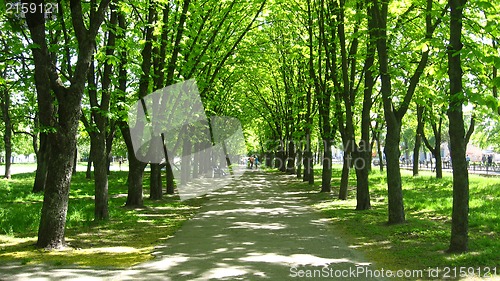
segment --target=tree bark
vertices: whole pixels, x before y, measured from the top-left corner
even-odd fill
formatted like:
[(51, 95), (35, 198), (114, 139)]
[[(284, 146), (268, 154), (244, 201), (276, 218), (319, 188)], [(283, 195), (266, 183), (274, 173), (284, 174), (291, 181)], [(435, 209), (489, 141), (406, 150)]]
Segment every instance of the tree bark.
[(161, 170), (160, 165), (155, 163), (151, 163), (150, 165), (151, 169), (150, 174), (150, 199), (153, 200), (158, 200), (162, 199), (163, 195), (162, 186), (161, 174)]
[(76, 136), (79, 118), (69, 117), (79, 115), (79, 99), (74, 99), (66, 102), (64, 107), (60, 106), (58, 112), (61, 117), (68, 117), (68, 119), (64, 118), (60, 121), (60, 130), (56, 133), (49, 134), (49, 139), (51, 155), (48, 165), (48, 169), (46, 185), (39, 229), (38, 236), (37, 246), (50, 249), (63, 247), (65, 243), (64, 234), (69, 197), (69, 192), (73, 163), (74, 153), (67, 153), (75, 151), (76, 145)]
[(321, 191), (319, 192), (331, 192), (331, 188), (332, 168), (332, 145), (333, 141), (330, 139), (323, 139), (324, 143), (324, 150), (322, 162), (323, 171), (322, 172), (322, 178)]
[(78, 155), (78, 150), (76, 147), (74, 154), (73, 167), (72, 171), (72, 175), (76, 175), (77, 171)]
[(46, 185), (47, 171), (47, 167), (48, 165), (50, 152), (49, 151), (50, 147), (48, 143), (48, 134), (41, 132), (39, 138), (40, 142), (39, 149), (37, 155), (37, 166), (34, 183), (33, 187), (32, 192), (36, 193), (44, 191)]
[(357, 186), (356, 195), (357, 204), (356, 206), (356, 210), (367, 210), (371, 208), (369, 188), (369, 170), (366, 166), (370, 165), (369, 158), (370, 152), (362, 149), (356, 152), (356, 156), (354, 164), (356, 171)]
[[(186, 133), (184, 133), (182, 137), (183, 139), (182, 155), (181, 170), (181, 183), (186, 185), (189, 181), (191, 177), (191, 159), (192, 145), (190, 137), (191, 134), (189, 133), (190, 129), (186, 128)], [(212, 162), (216, 164), (216, 161)]]
[(460, 52), (463, 46), (461, 41), (463, 12), (466, 0), (448, 0), (451, 9), (450, 16), (450, 39), (448, 49), (448, 72), (450, 83), (449, 106), (448, 110), (450, 143), (453, 172), (453, 204), (452, 217), (451, 238), (448, 252), (457, 252), (459, 253), (468, 251), (468, 224), (469, 202), (469, 183), (466, 159), (466, 148), (465, 129), (462, 108), (464, 100), (462, 80), (461, 56)]
[[(172, 168), (172, 166), (169, 160), (167, 148), (165, 144), (165, 137), (163, 133), (161, 135), (161, 139), (163, 146), (163, 151), (165, 158), (166, 164), (165, 162), (166, 174), (166, 193), (169, 194), (174, 194), (174, 187), (175, 189), (174, 180), (174, 176)], [(203, 174), (203, 156), (199, 156), (201, 157), (197, 157), (198, 162), (196, 164), (198, 167), (198, 172), (199, 174)], [(198, 143), (197, 143), (201, 148), (202, 144)]]
[(171, 164), (168, 159), (167, 157), (166, 159), (166, 193), (169, 194), (174, 194), (175, 188), (174, 177), (173, 170)]
[(419, 165), (420, 149), (422, 141), (422, 135), (424, 126), (423, 121), (423, 106), (419, 105), (417, 105), (417, 125), (415, 137), (415, 144), (413, 154), (413, 176), (417, 176), (419, 171)]
[(311, 185), (315, 184), (314, 183), (314, 179), (313, 160), (313, 154), (310, 148), (304, 151), (304, 153), (303, 166), (304, 164), (303, 182), (307, 182)]
[(348, 193), (348, 189), (349, 171), (351, 163), (351, 153), (347, 152), (345, 148), (344, 150), (343, 161), (343, 165), (341, 175), (341, 180), (339, 190), (339, 194), (338, 198), (341, 200), (347, 200)]
[(286, 172), (289, 174), (294, 174), (296, 173), (295, 168), (296, 153), (295, 148), (295, 144), (293, 140), (290, 140), (288, 143), (288, 149), (287, 153), (288, 153), (286, 168)]
[(112, 147), (116, 131), (116, 122), (113, 120), (111, 120), (109, 126), (109, 131), (106, 132), (106, 147), (107, 167), (107, 171), (108, 177), (110, 174), (110, 167), (112, 158), (111, 157)]
[(9, 179), (11, 178), (11, 172), (12, 150), (12, 125), (9, 111), (10, 109), (10, 102), (11, 104), (9, 92), (7, 88), (4, 88), (2, 92), (2, 98), (1, 102), (2, 112), (2, 118), (4, 122), (5, 129), (3, 138), (4, 142), (5, 154), (5, 169), (4, 178)]
[(377, 132), (377, 154), (379, 158), (379, 168), (380, 172), (383, 172), (384, 170), (384, 166), (385, 156), (384, 156), (381, 148), (380, 137), (381, 133), (379, 132)]
[(105, 138), (103, 134), (99, 133), (94, 135), (91, 139), (91, 153), (93, 157), (94, 169), (95, 202), (94, 218), (96, 221), (101, 220), (105, 220), (109, 218), (108, 203), (108, 186), (107, 163), (107, 159), (105, 143)]
[(275, 160), (275, 166), (279, 171), (284, 172), (286, 171), (286, 152), (284, 146), (284, 141), (282, 140), (280, 140), (280, 144), (278, 148), (278, 150), (276, 154), (277, 156)]
[(405, 215), (403, 201), (402, 186), (400, 169), (399, 164), (400, 152), (399, 148), (400, 138), (400, 132), (401, 126), (388, 121), (387, 126), (386, 144), (384, 150), (387, 163), (387, 173), (388, 195), (388, 224), (394, 224), (403, 223), (405, 220)]
[(301, 143), (300, 141), (299, 146), (297, 149), (297, 164), (296, 175), (297, 179), (298, 179), (302, 178), (302, 166), (303, 156), (302, 145), (302, 141)]
[(92, 148), (89, 153), (89, 155), (87, 161), (86, 178), (87, 179), (91, 179), (92, 177), (92, 168), (93, 164), (92, 159)]
[[(431, 145), (427, 138), (426, 138), (424, 133), (422, 133), (422, 138), (426, 146), (431, 152), (435, 159), (435, 168), (436, 178), (440, 179), (441, 177), (442, 179), (442, 159), (441, 150), (442, 134), (441, 136), (442, 128), (442, 117), (440, 117), (439, 123), (437, 126), (435, 123), (431, 123), (433, 131), (435, 140), (435, 144), (434, 147)], [(423, 129), (422, 132), (424, 132)]]
[(127, 147), (129, 168), (128, 177), (128, 191), (127, 198), (125, 206), (133, 208), (139, 207), (143, 207), (143, 176), (144, 170), (147, 164), (141, 162), (136, 158), (134, 148), (133, 150), (132, 142), (128, 125), (124, 122), (120, 128), (125, 142)]

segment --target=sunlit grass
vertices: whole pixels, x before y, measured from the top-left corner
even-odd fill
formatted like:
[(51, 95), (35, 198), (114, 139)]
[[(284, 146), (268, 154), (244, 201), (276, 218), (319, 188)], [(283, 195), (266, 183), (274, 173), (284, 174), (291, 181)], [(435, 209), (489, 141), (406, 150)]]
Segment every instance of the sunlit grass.
[[(445, 252), (449, 244), (451, 227), (452, 197), (452, 176), (446, 172), (443, 179), (435, 179), (431, 172), (420, 172), (420, 176), (412, 177), (411, 171), (402, 171), (405, 210), (407, 222), (400, 225), (387, 226), (387, 197), (386, 174), (374, 170), (370, 176), (370, 190), (372, 202), (372, 209), (367, 211), (355, 211), (355, 179), (351, 170), (349, 199), (345, 202), (336, 199), (316, 201), (315, 206), (330, 218), (336, 229), (356, 248), (360, 249), (372, 260), (392, 269), (424, 269), (449, 266), (484, 267), (495, 267), (500, 270), (500, 178), (484, 177), (470, 174), (470, 181), (469, 252), (464, 254), (446, 254)], [(335, 169), (332, 184), (336, 194), (340, 181), (340, 169)]]
[[(129, 209), (124, 207), (127, 191), (126, 180), (127, 176), (126, 172), (113, 172), (109, 179), (109, 204), (110, 220), (97, 223), (93, 221), (94, 206), (93, 181), (85, 179), (84, 173), (79, 173), (73, 177), (71, 188), (66, 227), (66, 240), (68, 247), (59, 251), (47, 251), (35, 247), (43, 195), (31, 193), (34, 174), (15, 174), (11, 180), (0, 180), (0, 262), (12, 262), (26, 264), (48, 263), (54, 265), (74, 265), (100, 267), (128, 267), (154, 258), (151, 254), (155, 246), (164, 243), (166, 239), (170, 238), (183, 222), (194, 214), (204, 199), (189, 200), (182, 202), (175, 196), (165, 196), (164, 200), (156, 201), (145, 200), (145, 207), (140, 209)], [(146, 174), (145, 179), (145, 194), (147, 191), (147, 184), (148, 178)]]

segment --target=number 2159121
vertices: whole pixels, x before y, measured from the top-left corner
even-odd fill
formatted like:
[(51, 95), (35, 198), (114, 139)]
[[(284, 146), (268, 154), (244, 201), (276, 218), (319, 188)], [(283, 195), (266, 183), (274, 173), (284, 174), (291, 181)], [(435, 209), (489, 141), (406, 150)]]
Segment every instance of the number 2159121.
[(58, 3), (29, 3), (13, 2), (11, 3), (6, 3), (6, 14), (16, 14), (24, 18), (27, 14), (32, 13), (30, 14), (39, 13), (44, 14), (45, 18), (50, 18), (58, 13)]

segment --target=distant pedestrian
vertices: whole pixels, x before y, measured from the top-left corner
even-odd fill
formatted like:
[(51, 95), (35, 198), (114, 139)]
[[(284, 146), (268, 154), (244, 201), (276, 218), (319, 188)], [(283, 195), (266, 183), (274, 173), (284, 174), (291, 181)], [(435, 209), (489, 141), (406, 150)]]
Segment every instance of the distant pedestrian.
[(259, 159), (257, 155), (254, 156), (255, 165), (256, 169), (258, 169), (259, 161)]
[(487, 158), (488, 164), (488, 166), (491, 166), (492, 165), (493, 157), (491, 154), (490, 155), (489, 154)]
[(467, 168), (469, 168), (470, 158), (468, 154), (466, 157)]
[(252, 156), (250, 156), (249, 159), (250, 165), (250, 169), (253, 169), (255, 158)]
[(486, 163), (486, 155), (483, 154), (482, 157), (482, 161), (483, 167)]

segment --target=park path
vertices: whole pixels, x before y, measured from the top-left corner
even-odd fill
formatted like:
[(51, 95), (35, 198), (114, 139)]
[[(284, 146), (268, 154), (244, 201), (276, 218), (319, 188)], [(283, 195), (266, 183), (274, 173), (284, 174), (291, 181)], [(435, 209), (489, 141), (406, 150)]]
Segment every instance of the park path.
[[(195, 217), (185, 223), (167, 243), (156, 248), (154, 260), (123, 270), (46, 268), (42, 266), (22, 266), (0, 267), (0, 280), (52, 280), (56, 279), (111, 280), (302, 280), (342, 279), (347, 280), (373, 280), (354, 273), (361, 269), (376, 270), (361, 255), (343, 241), (328, 222), (316, 211), (310, 207), (310, 197), (308, 192), (290, 188), (287, 184), (298, 180), (290, 176), (279, 175), (252, 170), (247, 172), (233, 183), (210, 194), (210, 198)], [(316, 278), (306, 278), (307, 274), (316, 274)], [(340, 274), (344, 274), (345, 278), (334, 278)]]

